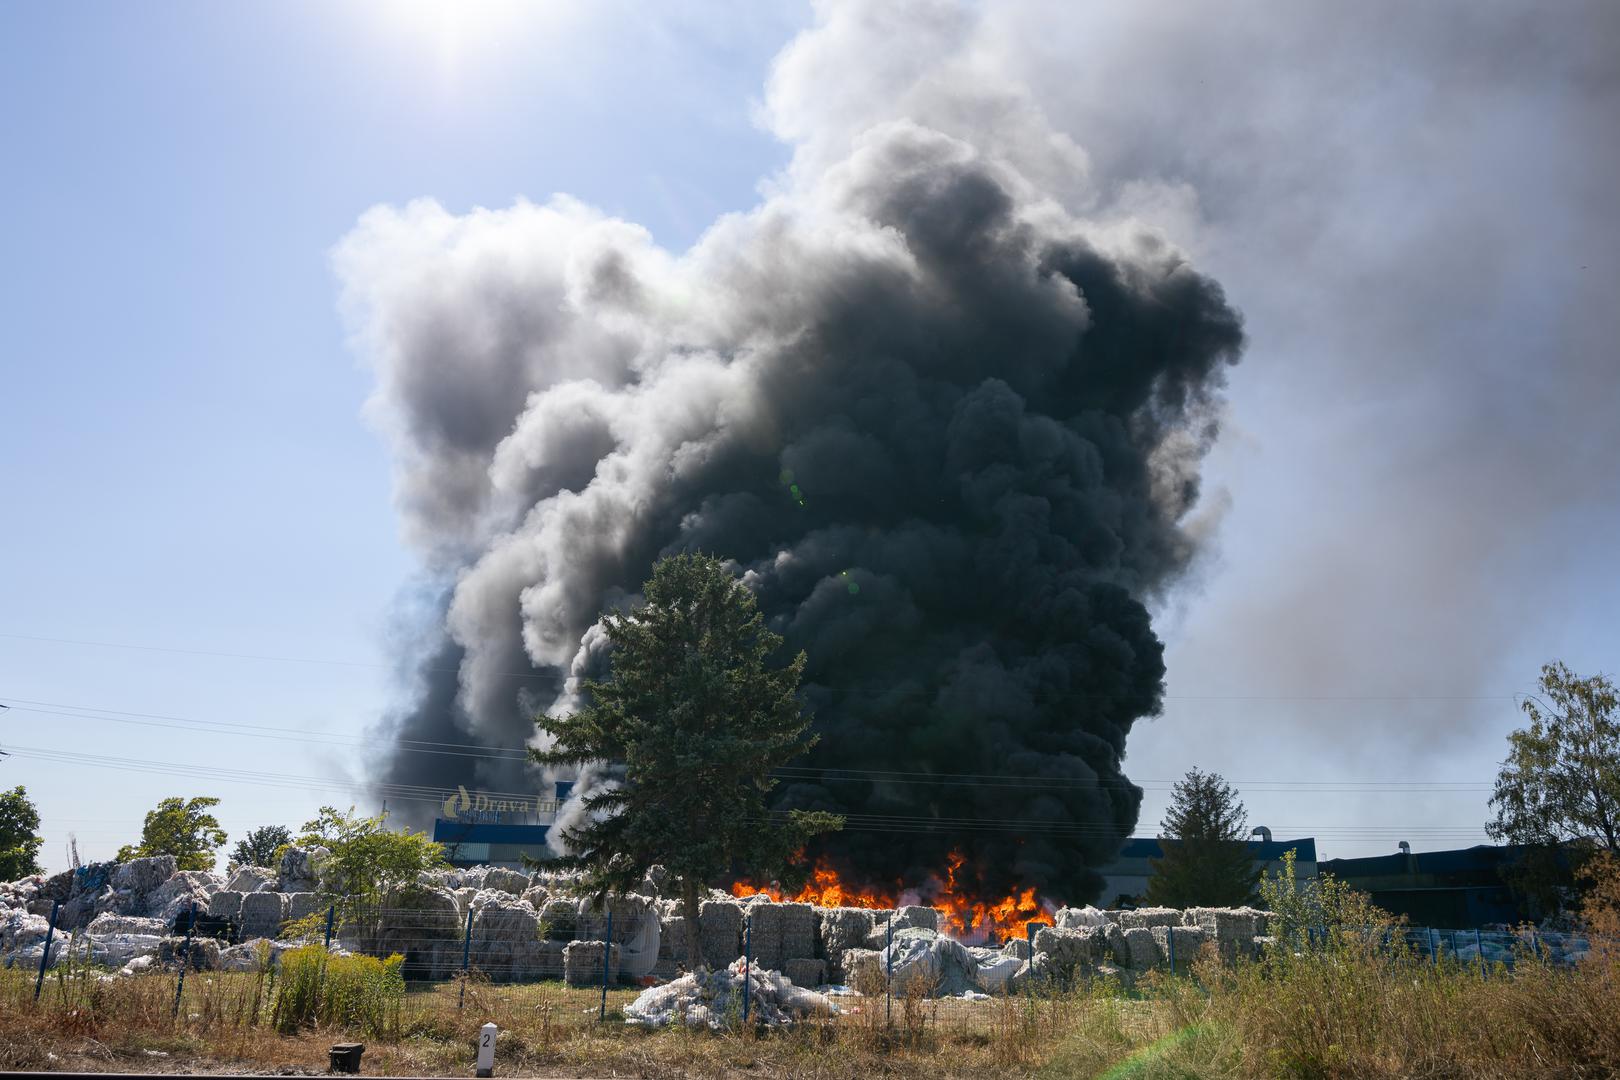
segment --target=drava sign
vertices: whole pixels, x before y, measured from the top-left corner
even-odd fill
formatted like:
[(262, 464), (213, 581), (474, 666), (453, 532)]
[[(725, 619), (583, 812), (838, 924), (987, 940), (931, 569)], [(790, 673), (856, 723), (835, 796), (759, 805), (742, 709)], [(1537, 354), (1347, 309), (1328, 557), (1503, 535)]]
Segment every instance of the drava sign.
[(493, 795), (484, 792), (470, 793), (464, 786), (458, 785), (457, 791), (446, 798), (442, 806), (446, 818), (452, 820), (467, 820), (475, 815), (480, 816), (505, 813), (540, 814), (555, 813), (559, 805), (558, 799), (513, 797), (507, 794)]

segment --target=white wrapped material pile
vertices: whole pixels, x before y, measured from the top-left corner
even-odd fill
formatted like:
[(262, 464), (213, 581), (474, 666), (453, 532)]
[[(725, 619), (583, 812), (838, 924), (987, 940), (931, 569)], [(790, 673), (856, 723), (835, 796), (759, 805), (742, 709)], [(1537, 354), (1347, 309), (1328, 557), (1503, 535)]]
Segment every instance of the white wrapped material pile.
[[(745, 964), (739, 959), (723, 970), (688, 974), (663, 985), (643, 991), (624, 1011), (628, 1024), (656, 1027), (683, 1021), (693, 1027), (719, 1029), (741, 1023)], [(755, 964), (748, 972), (749, 1013), (748, 1022), (764, 1026), (785, 1026), (810, 1017), (837, 1013), (837, 1007), (823, 994), (796, 986), (779, 972), (763, 969)]]

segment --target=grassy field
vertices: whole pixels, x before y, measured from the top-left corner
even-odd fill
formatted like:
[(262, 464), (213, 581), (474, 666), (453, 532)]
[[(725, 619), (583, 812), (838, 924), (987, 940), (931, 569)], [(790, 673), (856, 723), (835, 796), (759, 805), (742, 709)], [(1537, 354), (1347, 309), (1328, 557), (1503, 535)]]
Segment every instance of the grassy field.
[(329, 1044), (350, 1039), (366, 1042), (366, 1074), (470, 1075), (478, 1026), (493, 1020), (501, 1028), (497, 1074), (538, 1076), (1095, 1077), (1111, 1078), (1300, 1076), (1391, 1077), (1620, 1076), (1620, 966), (1613, 951), (1600, 950), (1577, 970), (1553, 968), (1526, 957), (1512, 973), (1385, 953), (1351, 944), (1309, 956), (1281, 955), (1232, 969), (1205, 957), (1183, 978), (1150, 978), (1128, 992), (1106, 981), (1075, 990), (974, 1001), (896, 999), (889, 1020), (881, 997), (854, 1000), (843, 1016), (819, 1018), (782, 1032), (647, 1030), (626, 1026), (618, 1012), (636, 992), (616, 989), (608, 994), (608, 1023), (597, 1022), (599, 992), (547, 984), (506, 987), (471, 981), (458, 1009), (459, 983), (389, 992), (377, 1008), (351, 988), (346, 1022), (291, 1023), (276, 1008), (297, 994), (289, 976), (278, 989), (266, 974), (189, 974), (178, 1019), (173, 1014), (176, 977), (169, 973), (110, 979), (86, 970), (51, 972), (37, 1005), (29, 973), (0, 972), (0, 1070), (324, 1072)]

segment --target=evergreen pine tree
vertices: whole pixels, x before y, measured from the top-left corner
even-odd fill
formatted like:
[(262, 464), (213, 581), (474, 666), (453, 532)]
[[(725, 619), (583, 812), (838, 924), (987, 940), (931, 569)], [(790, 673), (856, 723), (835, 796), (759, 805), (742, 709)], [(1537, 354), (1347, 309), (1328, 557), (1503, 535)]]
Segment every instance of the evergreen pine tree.
[(634, 889), (652, 864), (662, 864), (676, 881), (687, 913), (689, 967), (699, 967), (698, 903), (706, 887), (732, 875), (793, 880), (795, 855), (811, 836), (841, 827), (842, 819), (829, 813), (797, 811), (773, 815), (766, 807), (772, 772), (815, 744), (796, 692), (805, 659), (802, 653), (780, 668), (767, 663), (783, 639), (765, 628), (752, 594), (714, 557), (688, 553), (659, 560), (644, 588), (645, 605), (602, 619), (612, 647), (610, 677), (586, 683), (589, 706), (569, 716), (537, 719), (554, 738), (550, 750), (532, 752), (536, 761), (550, 765), (614, 764), (622, 778), (585, 798), (586, 819), (562, 833), (572, 854), (558, 862), (585, 871), (586, 883), (600, 896)]
[(1220, 907), (1245, 905), (1253, 899), (1260, 872), (1245, 843), (1246, 811), (1235, 790), (1218, 774), (1206, 774), (1195, 768), (1173, 786), (1171, 804), (1163, 818), (1161, 842), (1163, 858), (1151, 861), (1155, 871), (1148, 884), (1147, 902), (1154, 905), (1181, 908), (1196, 906)]

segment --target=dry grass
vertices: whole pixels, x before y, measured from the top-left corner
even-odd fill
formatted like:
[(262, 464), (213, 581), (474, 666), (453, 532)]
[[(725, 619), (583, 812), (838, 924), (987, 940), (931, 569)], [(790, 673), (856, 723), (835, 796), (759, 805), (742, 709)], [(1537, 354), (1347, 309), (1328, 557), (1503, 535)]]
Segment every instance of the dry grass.
[(0, 972), (0, 1070), (79, 1069), (114, 1071), (324, 1071), (329, 1044), (356, 1036), (367, 1043), (364, 1072), (373, 1075), (467, 1075), (480, 1024), (498, 1023), (500, 1075), (737, 1076), (787, 1076), (850, 1080), (858, 1077), (1021, 1076), (1133, 1078), (1294, 1076), (1407, 1077), (1606, 1076), (1620, 1074), (1620, 952), (1600, 949), (1576, 971), (1555, 969), (1528, 957), (1511, 973), (1398, 955), (1349, 943), (1340, 950), (1305, 956), (1282, 954), (1232, 970), (1204, 958), (1189, 977), (1149, 977), (1129, 992), (1103, 979), (1078, 992), (1022, 995), (980, 1002), (929, 999), (919, 983), (886, 1006), (882, 996), (863, 998), (844, 1016), (818, 1018), (787, 1032), (643, 1030), (616, 1021), (634, 990), (608, 993), (608, 1024), (596, 1022), (600, 993), (552, 984), (505, 986), (470, 979), (462, 1009), (458, 982), (407, 992), (396, 1021), (382, 1038), (331, 1025), (277, 1035), (270, 1017), (277, 989), (270, 974), (189, 974), (179, 1019), (172, 1015), (176, 979), (172, 973), (112, 979), (81, 969), (52, 972), (37, 1006), (27, 972)]

